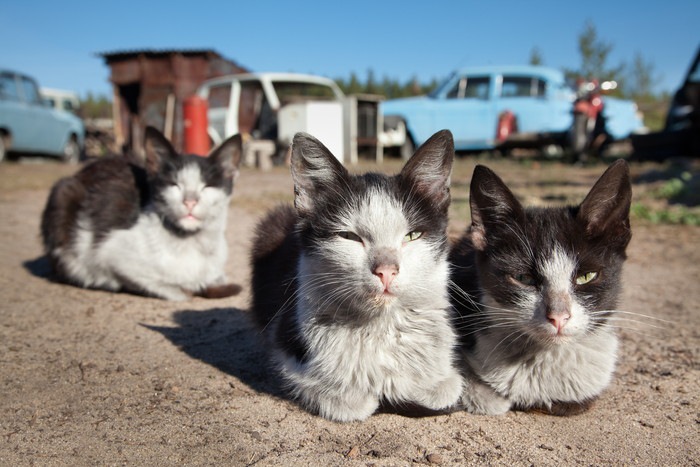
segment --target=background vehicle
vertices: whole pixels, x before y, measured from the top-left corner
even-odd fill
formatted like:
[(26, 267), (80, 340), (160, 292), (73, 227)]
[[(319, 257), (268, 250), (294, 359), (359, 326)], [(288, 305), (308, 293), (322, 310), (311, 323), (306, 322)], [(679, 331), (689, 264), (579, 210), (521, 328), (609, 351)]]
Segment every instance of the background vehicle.
[(79, 162), (84, 142), (84, 127), (82, 121), (71, 113), (53, 109), (42, 98), (35, 80), (27, 75), (7, 70), (0, 70), (0, 160), (4, 159), (8, 150), (33, 153), (39, 153), (58, 156), (65, 162), (74, 163)]
[[(403, 158), (411, 153), (413, 147), (423, 143), (434, 132), (444, 128), (450, 129), (454, 134), (456, 150), (487, 150), (499, 147), (544, 147), (549, 145), (568, 146), (568, 134), (573, 124), (573, 105), (576, 95), (559, 70), (538, 66), (492, 66), (461, 69), (452, 75), (429, 96), (390, 100), (382, 104), (385, 131), (383, 145), (399, 147)], [(620, 139), (643, 127), (634, 102), (617, 99), (609, 106), (605, 97), (606, 132), (614, 139)]]
[(683, 81), (673, 97), (668, 112), (664, 129), (660, 131), (641, 135), (635, 135), (632, 139), (634, 151), (634, 157), (639, 160), (655, 160), (659, 161), (676, 156), (683, 156), (700, 157), (700, 48), (699, 48)]
[(692, 156), (700, 156), (700, 49), (698, 49), (684, 81), (673, 97), (666, 120), (665, 131), (670, 132), (678, 132), (679, 142), (683, 151)]
[(213, 144), (217, 144), (227, 137), (236, 133), (247, 135), (254, 140), (269, 142), (274, 145), (279, 158), (285, 153), (296, 131), (304, 131), (312, 134), (325, 144), (331, 152), (342, 160), (344, 148), (343, 104), (344, 96), (333, 80), (318, 76), (283, 73), (253, 73), (232, 75), (208, 80), (199, 87), (197, 94), (208, 101), (208, 133)]
[(77, 113), (80, 107), (80, 101), (77, 93), (72, 91), (41, 87), (40, 92), (45, 101), (53, 108), (70, 112)]
[(574, 102), (574, 120), (570, 132), (569, 145), (576, 161), (584, 158), (586, 154), (597, 155), (607, 141), (606, 125), (604, 113), (604, 102), (602, 96), (603, 92), (617, 88), (616, 81), (606, 81), (601, 83), (597, 80), (586, 80), (580, 79), (576, 85), (576, 98)]

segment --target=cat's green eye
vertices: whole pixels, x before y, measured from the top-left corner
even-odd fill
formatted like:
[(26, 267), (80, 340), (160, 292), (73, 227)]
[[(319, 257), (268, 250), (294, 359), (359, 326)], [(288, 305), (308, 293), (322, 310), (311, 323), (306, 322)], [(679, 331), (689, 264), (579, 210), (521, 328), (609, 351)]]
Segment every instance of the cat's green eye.
[(407, 243), (416, 240), (421, 237), (423, 233), (414, 231), (409, 233), (405, 235), (403, 239), (403, 243)]
[(535, 284), (535, 280), (533, 276), (529, 274), (516, 274), (518, 275), (511, 276), (515, 281), (525, 286), (534, 286)]
[(360, 236), (359, 236), (353, 232), (349, 231), (340, 231), (339, 233), (338, 231), (338, 236), (345, 239), (354, 241), (362, 243), (363, 242)]
[(584, 285), (589, 283), (594, 280), (598, 277), (598, 273), (596, 272), (588, 272), (584, 274), (577, 277), (576, 276), (575, 283), (578, 285)]

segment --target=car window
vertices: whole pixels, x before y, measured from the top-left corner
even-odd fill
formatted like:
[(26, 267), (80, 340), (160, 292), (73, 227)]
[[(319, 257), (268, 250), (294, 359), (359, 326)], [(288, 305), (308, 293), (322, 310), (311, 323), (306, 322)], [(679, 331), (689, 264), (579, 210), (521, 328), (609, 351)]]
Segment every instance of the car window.
[(543, 80), (531, 77), (513, 76), (504, 76), (502, 81), (501, 96), (505, 98), (516, 97), (532, 97), (545, 96), (546, 84)]
[(458, 80), (455, 84), (448, 92), (446, 96), (449, 99), (461, 98), (464, 94), (464, 90), (466, 86), (467, 79), (463, 77)]
[(36, 86), (34, 82), (26, 77), (22, 77), (21, 80), (22, 91), (25, 99), (28, 103), (37, 104), (41, 102), (41, 99)]
[(489, 96), (490, 77), (480, 77), (461, 77), (448, 92), (446, 97), (449, 99), (468, 98), (472, 98), (487, 99)]
[(2, 73), (0, 76), (0, 98), (5, 100), (9, 100), (20, 101), (19, 96), (15, 78), (15, 76), (11, 74), (7, 73)]
[(273, 86), (281, 105), (284, 105), (291, 102), (309, 100), (335, 100), (336, 96), (331, 87), (322, 84), (303, 82), (275, 81)]
[(489, 87), (490, 81), (489, 77), (472, 77), (467, 80), (467, 85), (465, 91), (464, 98), (474, 98), (487, 99), (489, 96)]
[(241, 82), (241, 87), (238, 114), (238, 125), (240, 133), (250, 133), (254, 128), (262, 107), (264, 95), (262, 84), (257, 81), (249, 81)]
[(536, 92), (535, 96), (539, 97), (542, 97), (546, 95), (546, 82), (540, 79), (536, 79), (534, 88)]
[(227, 108), (229, 104), (230, 100), (231, 90), (231, 84), (229, 83), (211, 86), (209, 89), (208, 98), (208, 104), (210, 109), (217, 108)]

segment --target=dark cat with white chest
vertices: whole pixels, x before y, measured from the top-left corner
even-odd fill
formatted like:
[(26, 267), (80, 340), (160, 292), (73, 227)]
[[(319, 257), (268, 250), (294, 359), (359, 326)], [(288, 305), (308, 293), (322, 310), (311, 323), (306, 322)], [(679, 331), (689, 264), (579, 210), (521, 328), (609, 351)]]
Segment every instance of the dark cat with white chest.
[(629, 219), (631, 188), (627, 163), (618, 160), (603, 174), (580, 205), (574, 207), (524, 208), (497, 175), (483, 166), (477, 166), (472, 179), (470, 197), (472, 220), (470, 229), (451, 252), (452, 280), (461, 290), (453, 290), (452, 299), (459, 316), (455, 323), (461, 335), (466, 377), (462, 404), (473, 413), (498, 414), (513, 408), (522, 410), (533, 409), (559, 415), (573, 414), (586, 410), (611, 381), (616, 361), (618, 341), (612, 322), (621, 286), (621, 272), (631, 234)]
[(58, 280), (84, 287), (116, 291), (123, 290), (171, 300), (182, 300), (193, 294), (212, 297), (225, 296), (237, 293), (241, 287), (226, 282), (224, 267), (227, 257), (225, 234), (228, 207), (241, 156), (241, 138), (237, 135), (227, 140), (206, 157), (178, 154), (160, 132), (148, 126), (145, 133), (145, 168), (129, 163), (124, 156), (107, 156), (90, 163), (73, 176), (59, 180), (52, 189), (42, 216), (41, 231), (46, 252)]
[(308, 410), (335, 421), (363, 420), (376, 411), (380, 403), (416, 405), (430, 409), (445, 409), (457, 403), (463, 385), (456, 364), (456, 336), (451, 326), (448, 292), (448, 270), (447, 213), (450, 202), (449, 184), (454, 153), (451, 133), (440, 131), (419, 148), (397, 176), (375, 174), (351, 175), (321, 143), (309, 135), (299, 134), (294, 138), (291, 161), (296, 207), (284, 206), (271, 211), (257, 228), (252, 258), (253, 316), (268, 345), (273, 363), (293, 396)]

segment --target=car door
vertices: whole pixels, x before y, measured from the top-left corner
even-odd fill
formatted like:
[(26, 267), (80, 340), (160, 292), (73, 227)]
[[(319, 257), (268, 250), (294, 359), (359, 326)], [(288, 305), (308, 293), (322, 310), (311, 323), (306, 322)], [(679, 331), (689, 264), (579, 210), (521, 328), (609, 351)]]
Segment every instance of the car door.
[(464, 75), (455, 80), (453, 86), (448, 87), (441, 99), (434, 100), (434, 107), (432, 111), (435, 130), (448, 129), (452, 131), (456, 147), (460, 149), (479, 149), (489, 147), (495, 137), (497, 116), (495, 113), (492, 98), (492, 77), (484, 73), (483, 75)]
[(20, 88), (20, 78), (16, 74), (9, 72), (3, 72), (0, 75), (0, 98), (2, 101), (2, 110), (0, 113), (0, 126), (7, 127), (12, 136), (12, 149), (19, 150), (31, 150), (32, 142), (35, 138), (36, 128), (32, 120), (31, 110), (23, 98), (22, 92)]
[(64, 120), (58, 117), (55, 110), (47, 106), (40, 94), (37, 86), (34, 80), (23, 75), (20, 79), (20, 88), (26, 107), (27, 114), (31, 120), (31, 127), (28, 132), (31, 139), (27, 144), (27, 150), (42, 152), (53, 154), (59, 154), (63, 151), (63, 147), (66, 143), (69, 130), (69, 124)]
[(508, 110), (513, 112), (517, 118), (518, 132), (523, 133), (537, 133), (549, 131), (551, 115), (549, 102), (546, 98), (546, 85), (544, 80), (531, 75), (516, 75), (504, 74), (500, 80), (500, 85), (497, 91), (497, 109), (498, 113)]

